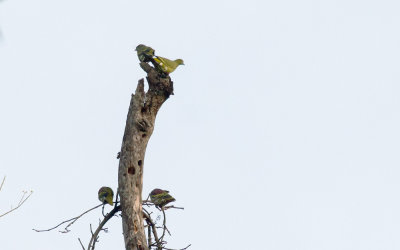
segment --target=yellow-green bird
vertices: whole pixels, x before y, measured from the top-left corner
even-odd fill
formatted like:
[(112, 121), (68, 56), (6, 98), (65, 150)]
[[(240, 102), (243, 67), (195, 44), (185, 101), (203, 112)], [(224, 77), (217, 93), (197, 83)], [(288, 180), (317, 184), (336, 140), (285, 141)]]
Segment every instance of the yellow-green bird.
[(161, 208), (167, 204), (176, 200), (169, 194), (169, 191), (156, 188), (157, 189), (152, 190), (150, 194), (150, 198), (153, 203), (157, 206)]
[(114, 195), (113, 191), (110, 187), (106, 187), (104, 186), (100, 188), (98, 192), (98, 199), (104, 204), (108, 204), (112, 206), (113, 204), (113, 195)]
[(163, 73), (167, 74), (171, 73), (180, 65), (184, 65), (184, 61), (181, 59), (177, 59), (173, 61), (162, 57), (156, 56), (153, 58), (156, 63), (157, 63), (156, 67), (160, 69)]
[(146, 46), (142, 44), (139, 44), (136, 48), (137, 53), (138, 57), (141, 62), (147, 62), (151, 61), (151, 59), (152, 57), (153, 59), (155, 50), (150, 47)]

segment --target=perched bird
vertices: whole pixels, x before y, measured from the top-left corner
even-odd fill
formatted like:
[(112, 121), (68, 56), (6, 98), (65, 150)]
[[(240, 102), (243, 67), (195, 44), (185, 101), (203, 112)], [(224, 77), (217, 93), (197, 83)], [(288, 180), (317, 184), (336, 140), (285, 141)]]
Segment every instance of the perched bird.
[(184, 65), (184, 63), (182, 59), (177, 59), (173, 61), (166, 58), (156, 56), (153, 58), (157, 65), (153, 65), (156, 67), (164, 73), (167, 74), (171, 73), (180, 65)]
[(160, 189), (155, 189), (151, 191), (150, 196), (151, 201), (157, 206), (161, 208), (171, 202), (175, 201), (175, 200), (169, 193), (169, 191)]
[(146, 46), (142, 44), (139, 44), (136, 48), (137, 53), (138, 57), (141, 62), (149, 62), (154, 56), (154, 52), (156, 51), (150, 47)]
[(108, 203), (108, 204), (112, 206), (113, 204), (113, 194), (114, 196), (113, 190), (109, 187), (101, 187), (98, 192), (98, 199), (104, 204)]

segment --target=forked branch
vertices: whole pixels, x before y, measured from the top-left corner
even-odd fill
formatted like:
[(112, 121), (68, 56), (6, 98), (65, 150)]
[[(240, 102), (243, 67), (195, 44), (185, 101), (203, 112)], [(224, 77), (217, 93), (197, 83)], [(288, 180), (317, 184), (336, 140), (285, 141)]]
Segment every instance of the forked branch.
[[(20, 200), (16, 206), (7, 211), (2, 214), (0, 214), (0, 218), (14, 211), (23, 205), (29, 198), (32, 194), (33, 192), (32, 190), (30, 191), (23, 191), (23, 193), (20, 199)], [(6, 177), (4, 177), (1, 183), (0, 188), (0, 192), (4, 184)]]

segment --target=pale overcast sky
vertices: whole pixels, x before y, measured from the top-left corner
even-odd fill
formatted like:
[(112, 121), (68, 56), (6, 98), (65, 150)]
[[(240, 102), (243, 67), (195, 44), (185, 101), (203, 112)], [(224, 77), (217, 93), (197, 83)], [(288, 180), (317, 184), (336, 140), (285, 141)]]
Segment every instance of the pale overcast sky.
[[(102, 211), (96, 210), (74, 224), (70, 233), (34, 233), (31, 228), (48, 228), (98, 204), (97, 189), (104, 185), (117, 188), (117, 153), (120, 149), (130, 97), (139, 79), (145, 76), (138, 63), (134, 48), (140, 43), (152, 46), (158, 54), (172, 59), (183, 58), (186, 64), (171, 74), (176, 92), (161, 108), (145, 158), (144, 197), (155, 187), (168, 189), (177, 200), (175, 205), (185, 207), (184, 211), (169, 211), (168, 226), (172, 234), (168, 240), (170, 248), (180, 248), (192, 243), (192, 250), (236, 250), (251, 249), (286, 250), (400, 250), (400, 156), (400, 32), (400, 3), (394, 0), (280, 1), (246, 0), (197, 1), (179, 0), (162, 1), (46, 0), (5, 0), (0, 3), (0, 26), (3, 38), (0, 42), (0, 176), (7, 175), (7, 180), (0, 196), (0, 214), (18, 201), (22, 190), (34, 190), (34, 194), (19, 210), (0, 219), (1, 250), (62, 250), (81, 249), (77, 237), (87, 245), (90, 235), (89, 224), (97, 225)], [(101, 234), (96, 250), (123, 249), (121, 218), (115, 218), (107, 226), (110, 232)]]

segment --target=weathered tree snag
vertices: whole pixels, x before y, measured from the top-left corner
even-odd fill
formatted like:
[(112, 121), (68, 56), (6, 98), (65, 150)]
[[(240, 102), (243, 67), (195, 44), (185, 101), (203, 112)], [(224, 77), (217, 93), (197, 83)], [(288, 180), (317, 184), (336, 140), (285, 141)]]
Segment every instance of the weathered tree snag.
[(135, 93), (131, 98), (121, 150), (118, 175), (118, 192), (120, 196), (122, 215), (123, 232), (126, 250), (148, 250), (143, 222), (142, 207), (142, 196), (143, 172), (145, 152), (149, 139), (152, 134), (157, 113), (161, 106), (173, 92), (173, 83), (168, 75), (166, 78), (162, 77), (149, 65), (143, 62), (139, 65), (147, 72), (147, 79), (149, 86), (148, 92), (144, 92), (144, 80), (140, 78)]

